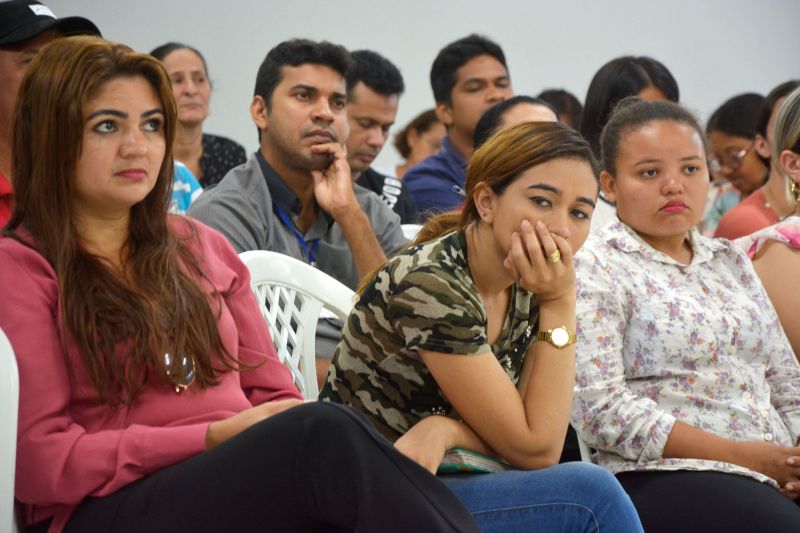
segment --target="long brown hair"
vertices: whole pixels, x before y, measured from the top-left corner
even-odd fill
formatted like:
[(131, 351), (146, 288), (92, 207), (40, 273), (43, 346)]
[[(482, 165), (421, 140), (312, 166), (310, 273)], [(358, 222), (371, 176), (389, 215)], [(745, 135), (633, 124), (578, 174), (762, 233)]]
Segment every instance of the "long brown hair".
[[(525, 171), (535, 166), (557, 159), (576, 159), (589, 162), (596, 179), (599, 174), (599, 166), (588, 143), (581, 135), (571, 128), (557, 122), (523, 122), (494, 134), (474, 152), (466, 171), (465, 198), (463, 208), (435, 216), (425, 223), (409, 247), (418, 245), (463, 228), (480, 219), (474, 198), (479, 184), (486, 184), (498, 196)], [(364, 278), (356, 291), (361, 294), (374, 277), (377, 270)]]
[[(34, 57), (19, 91), (13, 129), (13, 177), (16, 205), (5, 234), (37, 249), (51, 264), (58, 280), (60, 300), (60, 320), (66, 329), (63, 347), (70, 336), (77, 344), (81, 360), (102, 402), (112, 406), (131, 403), (153, 374), (165, 376), (164, 353), (190, 356), (194, 362), (196, 384), (202, 388), (217, 384), (219, 373), (238, 366), (238, 361), (224, 348), (216, 325), (220, 311), (219, 294), (208, 295), (195, 279), (203, 276), (197, 260), (183, 238), (176, 236), (167, 219), (173, 176), (172, 148), (177, 114), (168, 76), (158, 60), (119, 44), (92, 37), (66, 37), (55, 40)], [(152, 85), (164, 112), (165, 155), (153, 190), (130, 210), (130, 234), (125, 245), (124, 272), (115, 272), (104, 259), (86, 251), (81, 245), (71, 206), (76, 165), (81, 152), (87, 104), (107, 82), (117, 78), (141, 76)], [(191, 234), (194, 238), (194, 226), (186, 219)], [(75, 364), (67, 357), (68, 366)]]

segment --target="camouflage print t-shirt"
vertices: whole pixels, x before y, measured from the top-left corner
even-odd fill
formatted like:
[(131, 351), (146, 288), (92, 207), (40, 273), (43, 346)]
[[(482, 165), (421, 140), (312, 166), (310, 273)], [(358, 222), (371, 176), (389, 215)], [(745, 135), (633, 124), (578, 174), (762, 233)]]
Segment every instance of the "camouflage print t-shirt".
[(459, 418), (416, 351), (424, 350), (467, 356), (493, 352), (514, 384), (519, 376), (522, 360), (537, 328), (538, 306), (530, 293), (513, 286), (509, 310), (496, 344), (490, 346), (487, 340), (486, 313), (468, 267), (466, 239), (462, 230), (411, 248), (392, 259), (383, 267), (360, 297), (348, 319), (320, 398), (349, 405), (365, 414), (379, 431), (393, 442), (424, 417), (436, 414)]

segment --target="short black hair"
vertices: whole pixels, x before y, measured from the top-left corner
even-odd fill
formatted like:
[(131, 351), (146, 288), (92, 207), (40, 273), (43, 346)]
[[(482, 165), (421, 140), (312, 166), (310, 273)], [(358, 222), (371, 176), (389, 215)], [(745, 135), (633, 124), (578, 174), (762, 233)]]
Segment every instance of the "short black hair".
[(477, 124), (475, 128), (473, 145), (475, 149), (481, 146), (495, 131), (502, 120), (503, 115), (510, 109), (521, 104), (531, 104), (544, 106), (552, 110), (555, 115), (558, 116), (557, 111), (548, 103), (540, 98), (523, 95), (518, 95), (502, 101), (496, 104), (484, 112)]
[(488, 55), (493, 57), (507, 68), (504, 53), (499, 45), (487, 38), (476, 34), (472, 34), (447, 45), (439, 52), (432, 65), (430, 73), (430, 81), (436, 103), (450, 103), (452, 90), (456, 83), (458, 69), (474, 58), (483, 55)]
[(369, 50), (358, 50), (351, 53), (355, 66), (347, 77), (347, 87), (348, 95), (352, 96), (352, 89), (360, 82), (375, 92), (386, 97), (403, 94), (405, 88), (403, 78), (398, 68), (389, 60), (376, 52)]
[(766, 139), (767, 135), (767, 127), (775, 105), (777, 101), (787, 96), (798, 87), (800, 86), (800, 80), (790, 80), (780, 84), (771, 90), (762, 103), (759, 109), (756, 121), (756, 133)]
[(293, 39), (280, 43), (269, 51), (258, 70), (254, 92), (254, 96), (259, 96), (263, 98), (266, 106), (269, 110), (272, 95), (276, 86), (280, 83), (282, 76), (281, 68), (285, 66), (296, 67), (305, 64), (315, 64), (327, 66), (340, 74), (346, 79), (354, 67), (354, 63), (350, 53), (342, 46), (325, 41), (317, 42), (306, 39)]
[(759, 110), (765, 99), (762, 95), (755, 93), (743, 93), (729, 99), (713, 112), (706, 125), (706, 132), (710, 134), (717, 131), (726, 134), (754, 140), (756, 133), (756, 123)]
[(580, 132), (589, 142), (596, 155), (600, 156), (600, 136), (604, 126), (616, 104), (624, 98), (637, 95), (646, 87), (657, 87), (669, 101), (678, 102), (680, 94), (677, 82), (665, 65), (655, 59), (645, 56), (623, 56), (612, 60), (601, 67), (593, 77), (586, 95), (582, 119), (580, 125)]
[(548, 89), (541, 92), (538, 97), (552, 106), (556, 111), (557, 115), (562, 122), (565, 117), (568, 117), (572, 127), (576, 129), (580, 127), (583, 111), (583, 106), (576, 96), (564, 89)]
[(692, 113), (680, 105), (670, 101), (647, 101), (635, 96), (623, 98), (614, 108), (602, 132), (600, 140), (603, 170), (616, 177), (616, 165), (619, 153), (619, 146), (626, 135), (654, 121), (668, 121), (687, 125), (696, 131), (701, 139), (708, 158), (708, 147), (706, 138), (700, 124)]

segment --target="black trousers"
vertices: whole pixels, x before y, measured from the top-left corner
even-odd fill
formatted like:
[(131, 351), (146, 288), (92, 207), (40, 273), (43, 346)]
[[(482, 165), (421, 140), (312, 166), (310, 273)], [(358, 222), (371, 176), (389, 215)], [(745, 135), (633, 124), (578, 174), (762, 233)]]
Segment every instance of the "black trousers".
[(617, 474), (617, 478), (632, 500), (647, 533), (670, 532), (690, 533), (741, 532), (766, 533), (800, 532), (800, 507), (774, 488), (748, 477), (718, 472), (680, 471), (630, 472)]
[(67, 526), (66, 532), (235, 532), (266, 531), (282, 532), (349, 531), (479, 531), (469, 514), (454, 495), (436, 478), (397, 451), (371, 427), (363, 417), (347, 407), (325, 403), (312, 403), (297, 407), (263, 421), (213, 449), (135, 482), (106, 497), (88, 499), (81, 504)]

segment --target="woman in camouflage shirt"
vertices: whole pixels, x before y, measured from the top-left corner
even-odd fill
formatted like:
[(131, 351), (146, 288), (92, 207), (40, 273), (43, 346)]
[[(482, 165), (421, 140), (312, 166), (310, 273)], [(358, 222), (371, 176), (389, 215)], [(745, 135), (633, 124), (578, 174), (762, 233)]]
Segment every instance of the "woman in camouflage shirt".
[[(608, 531), (642, 531), (628, 496), (605, 471), (585, 463), (557, 465), (569, 419), (575, 370), (575, 277), (571, 254), (586, 240), (597, 193), (597, 167), (587, 143), (576, 132), (558, 123), (523, 123), (496, 134), (474, 153), (467, 170), (466, 199), (462, 212), (442, 215), (429, 221), (411, 247), (388, 262), (359, 289), (359, 299), (346, 324), (321, 399), (344, 403), (361, 411), (399, 449), (434, 473), (446, 450), (457, 447), (503, 458), (521, 471), (444, 478), (485, 530), (526, 530), (535, 523), (537, 530), (583, 530), (599, 526)], [(549, 342), (534, 342), (539, 333), (554, 329), (566, 337), (560, 340), (555, 332)]]

